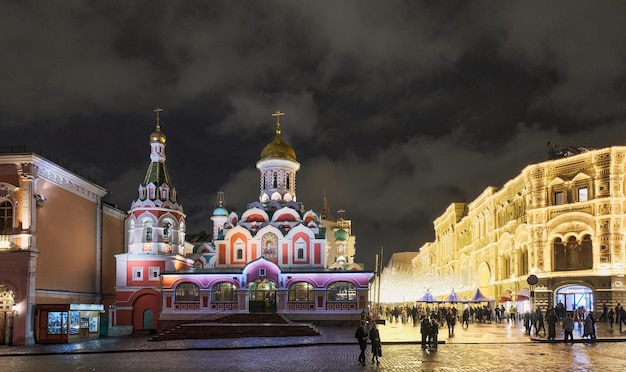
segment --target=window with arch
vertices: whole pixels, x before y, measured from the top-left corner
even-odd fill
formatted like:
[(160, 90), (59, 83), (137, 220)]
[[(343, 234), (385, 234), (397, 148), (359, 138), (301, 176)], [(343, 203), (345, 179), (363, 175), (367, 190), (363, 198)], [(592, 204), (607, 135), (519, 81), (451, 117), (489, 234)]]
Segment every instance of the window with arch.
[(153, 238), (153, 234), (152, 223), (149, 221), (145, 222), (144, 223), (144, 242), (152, 242)]
[(585, 235), (579, 244), (574, 236), (569, 237), (567, 242), (563, 242), (560, 238), (556, 238), (553, 243), (553, 251), (554, 271), (564, 271), (589, 269), (593, 268), (593, 264), (592, 243), (590, 235)]
[(314, 287), (310, 283), (304, 282), (296, 282), (289, 287), (288, 292), (288, 301), (302, 301), (309, 302), (314, 301)]
[(10, 235), (13, 231), (13, 205), (7, 200), (0, 203), (0, 235)]
[(163, 242), (166, 243), (170, 243), (171, 241), (171, 228), (172, 224), (170, 222), (166, 222), (164, 223), (163, 232)]
[(278, 184), (278, 176), (277, 172), (273, 172), (273, 176), (272, 185), (273, 188), (277, 188)]
[(346, 282), (334, 282), (329, 285), (326, 290), (326, 301), (346, 301), (355, 302), (357, 301), (356, 288), (352, 283)]
[(290, 174), (288, 171), (286, 174), (286, 187), (287, 189), (291, 189), (291, 179)]
[(212, 286), (211, 293), (211, 302), (237, 302), (237, 291), (238, 287), (235, 284), (227, 282), (220, 282)]
[(524, 275), (529, 273), (529, 264), (528, 251), (524, 249), (519, 252), (519, 275)]
[(188, 282), (184, 282), (176, 286), (175, 291), (175, 302), (200, 302), (199, 286), (194, 283)]

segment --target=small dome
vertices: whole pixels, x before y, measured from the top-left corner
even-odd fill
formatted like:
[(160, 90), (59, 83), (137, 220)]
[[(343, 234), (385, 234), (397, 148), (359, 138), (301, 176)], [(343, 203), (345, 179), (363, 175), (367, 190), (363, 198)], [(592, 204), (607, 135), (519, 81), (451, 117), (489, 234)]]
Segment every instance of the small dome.
[(158, 142), (165, 144), (166, 143), (166, 139), (165, 135), (161, 132), (159, 128), (157, 127), (156, 131), (152, 132), (150, 136), (150, 141), (151, 143)]
[(336, 241), (347, 241), (349, 237), (349, 235), (347, 231), (343, 229), (340, 229), (335, 232), (334, 237)]
[(228, 213), (226, 209), (220, 206), (213, 210), (213, 216), (228, 216)]

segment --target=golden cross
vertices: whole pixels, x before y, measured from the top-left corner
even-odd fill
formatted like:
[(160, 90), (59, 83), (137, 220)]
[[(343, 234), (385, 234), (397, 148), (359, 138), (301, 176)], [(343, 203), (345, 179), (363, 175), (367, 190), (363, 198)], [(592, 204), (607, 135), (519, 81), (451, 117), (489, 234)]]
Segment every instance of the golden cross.
[(274, 113), (271, 115), (277, 118), (277, 122), (276, 123), (279, 128), (280, 124), (280, 116), (282, 116), (285, 114), (282, 112), (278, 111)]
[(156, 109), (152, 111), (156, 113), (157, 129), (160, 129), (160, 118), (159, 114), (164, 110), (160, 108), (156, 108)]

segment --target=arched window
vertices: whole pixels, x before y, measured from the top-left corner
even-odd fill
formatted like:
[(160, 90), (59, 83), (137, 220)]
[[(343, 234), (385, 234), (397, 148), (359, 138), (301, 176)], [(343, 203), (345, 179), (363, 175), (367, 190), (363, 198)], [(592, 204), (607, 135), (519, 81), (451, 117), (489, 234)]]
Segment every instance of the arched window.
[(166, 222), (164, 223), (163, 232), (163, 242), (166, 243), (170, 243), (171, 241), (171, 224), (170, 222)]
[(153, 236), (152, 226), (150, 222), (144, 224), (144, 242), (152, 242)]
[(237, 285), (227, 282), (221, 282), (214, 285), (211, 290), (211, 302), (237, 302)]
[(12, 234), (13, 230), (13, 205), (8, 201), (3, 201), (0, 205), (0, 235), (7, 235)]
[(524, 275), (529, 273), (529, 266), (528, 251), (526, 250), (521, 250), (519, 259), (520, 265), (520, 269), (519, 273), (520, 275)]
[(314, 301), (314, 287), (310, 283), (304, 282), (298, 282), (293, 284), (289, 287), (288, 294), (288, 301)]
[(278, 182), (278, 176), (277, 172), (273, 172), (273, 177), (272, 186), (274, 189), (277, 188)]
[(175, 302), (200, 302), (199, 288), (196, 284), (189, 282), (185, 282), (176, 286), (175, 293)]
[(352, 284), (348, 282), (336, 282), (330, 284), (327, 288), (326, 293), (326, 297), (327, 301), (346, 301), (357, 302), (356, 287)]
[(591, 269), (593, 265), (592, 241), (590, 235), (585, 235), (580, 243), (579, 243), (574, 236), (569, 237), (565, 245), (559, 238), (555, 239), (553, 246), (554, 267), (554, 271), (563, 271), (578, 270)]
[(291, 183), (290, 174), (288, 171), (286, 174), (286, 187), (287, 189), (291, 189)]

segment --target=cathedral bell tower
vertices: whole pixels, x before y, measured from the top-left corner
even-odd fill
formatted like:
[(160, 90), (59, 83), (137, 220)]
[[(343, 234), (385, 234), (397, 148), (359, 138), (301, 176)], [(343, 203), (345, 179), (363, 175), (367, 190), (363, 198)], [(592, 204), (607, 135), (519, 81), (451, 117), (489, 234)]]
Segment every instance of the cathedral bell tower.
[(260, 172), (260, 194), (259, 201), (266, 206), (272, 199), (281, 203), (296, 202), (296, 173), (300, 168), (300, 164), (296, 160), (295, 150), (281, 139), (280, 117), (285, 113), (278, 111), (271, 116), (276, 117), (275, 139), (262, 150), (260, 158), (256, 165), (257, 168)]

